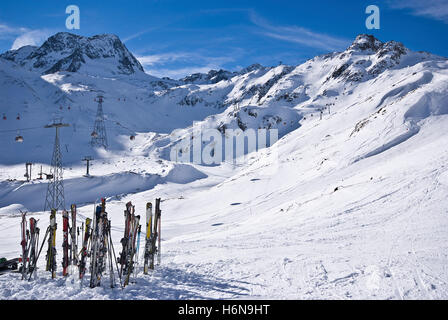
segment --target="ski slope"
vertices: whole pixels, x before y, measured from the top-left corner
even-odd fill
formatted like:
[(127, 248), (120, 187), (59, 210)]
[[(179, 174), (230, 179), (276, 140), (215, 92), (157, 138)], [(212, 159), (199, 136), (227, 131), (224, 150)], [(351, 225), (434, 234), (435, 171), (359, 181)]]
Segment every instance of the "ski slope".
[[(448, 59), (421, 52), (413, 52), (396, 42), (384, 43), (367, 36), (359, 36), (347, 51), (317, 57), (297, 67), (280, 66), (271, 68), (257, 66), (237, 73), (225, 74), (231, 78), (214, 83), (204, 76), (195, 82), (170, 81), (166, 88), (150, 89), (142, 74), (119, 76), (114, 80), (101, 76), (94, 78), (81, 72), (40, 75), (0, 59), (0, 63), (22, 70), (24, 75), (13, 73), (18, 82), (0, 79), (24, 94), (30, 92), (20, 80), (32, 85), (37, 98), (27, 109), (33, 120), (22, 118), (26, 125), (51, 120), (42, 102), (45, 96), (54, 110), (58, 105), (46, 89), (49, 84), (60, 90), (72, 88), (65, 93), (58, 93), (73, 100), (72, 115), (63, 114), (66, 121), (86, 130), (67, 133), (61, 138), (70, 150), (64, 153), (66, 201), (78, 203), (79, 223), (93, 215), (94, 202), (106, 196), (115, 249), (118, 253), (124, 225), (123, 209), (130, 200), (143, 217), (146, 202), (162, 197), (162, 264), (150, 275), (138, 274), (134, 284), (123, 289), (109, 289), (107, 276), (100, 288), (91, 289), (74, 278), (62, 279), (59, 258), (57, 280), (51, 280), (41, 255), (36, 279), (30, 282), (20, 281), (17, 274), (0, 275), (0, 299), (398, 299), (448, 299), (447, 249), (448, 207), (448, 147), (446, 133), (448, 122)], [(12, 258), (20, 255), (20, 210), (28, 210), (43, 231), (49, 223), (49, 214), (43, 212), (46, 182), (23, 182), (24, 161), (35, 160), (34, 175), (41, 164), (48, 169), (54, 133), (41, 129), (20, 145), (12, 144), (10, 133), (0, 135), (3, 142), (0, 175), (0, 255)], [(222, 124), (234, 129), (242, 122), (250, 128), (263, 127), (263, 117), (252, 117), (247, 110), (260, 114), (283, 117), (278, 124), (281, 139), (272, 147), (250, 154), (236, 165), (226, 162), (216, 166), (174, 163), (167, 157), (173, 141), (172, 135), (187, 137), (191, 134), (191, 121), (200, 121), (203, 127), (215, 128)], [(95, 105), (92, 101), (99, 88), (106, 93), (105, 112), (110, 121), (108, 131), (112, 147), (107, 152), (88, 149), (89, 126), (93, 125)], [(80, 159), (88, 153), (95, 156), (90, 178), (84, 178), (85, 168)], [(10, 102), (17, 97), (11, 94), (7, 104), (0, 99), (1, 110), (19, 106)], [(122, 126), (135, 128), (136, 141), (129, 140), (130, 131)], [(62, 231), (57, 231), (58, 252), (62, 249)], [(40, 146), (44, 138), (48, 145)]]

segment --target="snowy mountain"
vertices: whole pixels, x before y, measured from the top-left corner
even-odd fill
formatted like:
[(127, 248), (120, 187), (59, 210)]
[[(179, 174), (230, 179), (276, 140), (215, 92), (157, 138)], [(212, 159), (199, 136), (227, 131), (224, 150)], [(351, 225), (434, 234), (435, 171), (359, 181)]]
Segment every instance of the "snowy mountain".
[(116, 35), (99, 35), (88, 38), (68, 33), (62, 32), (50, 37), (40, 48), (28, 46), (23, 47), (17, 50), (12, 50), (5, 53), (0, 56), (1, 58), (12, 61), (25, 68), (31, 71), (36, 71), (42, 74), (51, 74), (65, 71), (70, 72), (89, 73), (95, 75), (102, 74), (111, 74), (109, 75), (121, 74), (130, 75), (139, 72), (143, 72), (143, 68), (136, 58), (132, 55)]
[[(48, 223), (48, 214), (42, 211), (47, 183), (42, 181), (23, 182), (24, 162), (35, 162), (33, 176), (41, 166), (48, 172), (55, 132), (42, 126), (61, 116), (71, 127), (61, 129), (66, 201), (77, 204), (82, 218), (92, 216), (92, 204), (101, 196), (108, 197), (108, 211), (114, 227), (112, 234), (118, 248), (123, 226), (124, 203), (131, 200), (142, 215), (146, 202), (162, 196), (164, 257), (161, 268), (150, 277), (139, 275), (135, 287), (123, 291), (82, 289), (61, 279), (53, 283), (43, 270), (39, 270), (39, 286), (31, 287), (9, 275), (0, 277), (0, 298), (83, 299), (209, 298), (338, 299), (446, 299), (448, 295), (447, 265), (448, 149), (446, 130), (448, 123), (448, 59), (425, 52), (416, 52), (395, 41), (383, 42), (368, 35), (361, 35), (344, 51), (318, 56), (298, 66), (265, 67), (254, 65), (237, 72), (221, 70), (192, 75), (180, 80), (159, 79), (143, 73), (141, 66), (115, 36), (81, 37), (58, 33), (39, 48), (26, 47), (0, 55), (0, 111), (7, 119), (0, 121), (0, 191), (1, 255), (19, 255), (19, 209), (26, 210), (40, 219), (42, 230)], [(217, 129), (224, 137), (228, 129), (279, 129), (279, 141), (271, 147), (251, 154), (242, 162), (211, 166), (171, 162), (170, 155), (177, 142), (193, 137), (193, 122), (203, 128)], [(94, 99), (99, 94), (103, 95), (110, 150), (92, 149), (89, 144), (96, 110)], [(85, 167), (81, 160), (86, 155), (94, 156), (91, 179), (83, 178)], [(17, 133), (25, 137), (22, 144), (13, 141)], [(53, 290), (65, 283), (67, 290)]]

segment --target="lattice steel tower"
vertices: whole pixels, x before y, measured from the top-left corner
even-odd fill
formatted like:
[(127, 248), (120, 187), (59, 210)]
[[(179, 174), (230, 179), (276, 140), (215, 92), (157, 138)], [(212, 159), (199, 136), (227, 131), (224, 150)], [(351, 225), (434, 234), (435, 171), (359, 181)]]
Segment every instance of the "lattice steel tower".
[(63, 124), (62, 121), (56, 121), (51, 125), (44, 126), (47, 128), (55, 128), (56, 132), (53, 155), (51, 165), (50, 173), (49, 177), (51, 180), (48, 185), (45, 203), (44, 210), (45, 211), (53, 209), (58, 210), (65, 210), (65, 200), (63, 182), (63, 178), (62, 157), (60, 145), (59, 134), (59, 128), (64, 127), (69, 127), (69, 124)]
[(93, 131), (91, 135), (92, 139), (91, 138), (91, 143), (92, 147), (102, 147), (105, 149), (109, 148), (108, 147), (107, 137), (106, 130), (104, 120), (104, 116), (103, 109), (102, 105), (104, 97), (100, 95), (98, 95), (96, 100), (98, 103), (97, 113)]

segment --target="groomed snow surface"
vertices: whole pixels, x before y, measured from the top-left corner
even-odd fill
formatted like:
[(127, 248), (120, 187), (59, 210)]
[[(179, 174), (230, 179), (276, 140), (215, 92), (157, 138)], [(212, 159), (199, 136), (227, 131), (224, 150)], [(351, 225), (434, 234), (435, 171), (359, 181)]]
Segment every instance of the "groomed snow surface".
[[(78, 225), (93, 214), (94, 202), (106, 196), (116, 254), (121, 250), (125, 203), (132, 201), (138, 214), (144, 216), (145, 203), (162, 197), (162, 263), (148, 276), (141, 273), (143, 253), (141, 249), (139, 272), (135, 282), (124, 289), (110, 289), (107, 273), (100, 288), (89, 289), (89, 273), (82, 288), (76, 277), (62, 278), (62, 217), (58, 215), (57, 247), (58, 251), (58, 275), (54, 281), (45, 270), (45, 247), (41, 256), (36, 278), (29, 282), (12, 273), (0, 276), (0, 299), (448, 299), (448, 63), (446, 59), (423, 53), (410, 52), (392, 43), (381, 48), (374, 41), (371, 48), (358, 49), (355, 45), (345, 52), (315, 58), (300, 66), (253, 70), (214, 84), (182, 84), (148, 95), (145, 81), (134, 78), (96, 78), (76, 73), (59, 73), (42, 77), (15, 73), (20, 68), (1, 61), (6, 67), (0, 74), (9, 92), (23, 92), (20, 96), (5, 93), (0, 103), (11, 114), (12, 106), (20, 105), (25, 129), (51, 120), (50, 115), (44, 112), (46, 104), (58, 107), (60, 98), (73, 104), (72, 113), (65, 112), (64, 120), (73, 125), (62, 134), (65, 185), (67, 208), (72, 202), (78, 205)], [(29, 211), (28, 217), (36, 217), (42, 235), (49, 224), (49, 213), (42, 212), (45, 199), (46, 181), (23, 182), (24, 161), (34, 161), (33, 177), (42, 166), (47, 172), (55, 132), (43, 128), (34, 133), (24, 131), (24, 144), (12, 144), (14, 133), (1, 135), (0, 200), (0, 256), (14, 258), (20, 255), (20, 210)], [(193, 120), (213, 128), (222, 123), (234, 129), (236, 105), (240, 120), (254, 130), (270, 122), (253, 114), (274, 116), (277, 109), (283, 118), (278, 123), (281, 139), (272, 147), (253, 153), (236, 165), (227, 162), (214, 166), (173, 162), (166, 156), (172, 146), (169, 134), (177, 127), (187, 137)], [(92, 101), (101, 88), (104, 93), (110, 148), (107, 152), (89, 149), (88, 141), (96, 105)], [(92, 178), (84, 178), (85, 168), (80, 159), (89, 154), (96, 158), (91, 169)], [(193, 94), (199, 103), (178, 105), (182, 97), (191, 99)], [(135, 141), (129, 140), (129, 124), (138, 129)], [(218, 108), (205, 103), (213, 100), (228, 103)], [(11, 130), (17, 126), (8, 122), (3, 128)]]

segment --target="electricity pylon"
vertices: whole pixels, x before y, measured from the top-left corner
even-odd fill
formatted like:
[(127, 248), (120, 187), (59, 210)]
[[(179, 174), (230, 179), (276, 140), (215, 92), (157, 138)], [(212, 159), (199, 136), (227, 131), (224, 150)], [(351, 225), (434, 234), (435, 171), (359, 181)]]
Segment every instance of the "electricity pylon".
[(108, 147), (107, 137), (106, 130), (104, 122), (104, 115), (102, 105), (104, 97), (98, 94), (97, 99), (98, 105), (96, 117), (93, 131), (91, 135), (92, 136), (91, 143), (92, 147), (102, 147), (105, 149), (109, 148)]
[(57, 121), (55, 120), (53, 124), (45, 126), (45, 128), (55, 128), (56, 132), (53, 155), (51, 164), (50, 175), (51, 179), (48, 185), (44, 209), (44, 211), (55, 209), (56, 210), (65, 210), (65, 199), (63, 183), (63, 179), (62, 156), (60, 147), (59, 134), (59, 128), (64, 127), (69, 127), (69, 124), (63, 124), (61, 120)]

